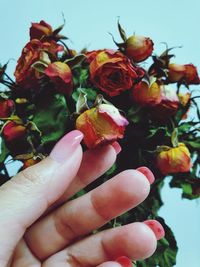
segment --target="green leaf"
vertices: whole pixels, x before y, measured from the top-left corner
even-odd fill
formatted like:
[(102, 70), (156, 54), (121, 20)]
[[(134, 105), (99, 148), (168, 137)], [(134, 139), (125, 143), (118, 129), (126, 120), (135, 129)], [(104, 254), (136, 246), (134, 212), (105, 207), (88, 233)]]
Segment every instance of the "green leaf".
[(73, 71), (73, 82), (75, 87), (83, 87), (87, 86), (87, 81), (89, 76), (89, 72), (87, 68), (84, 68), (84, 69), (79, 66), (79, 67), (74, 68)]
[(127, 117), (129, 121), (133, 122), (134, 123), (139, 123), (137, 122), (141, 121), (142, 116), (143, 112), (142, 114), (142, 108), (139, 106), (132, 106), (128, 111)]
[(78, 54), (80, 55), (77, 55), (72, 58), (65, 60), (64, 62), (72, 69), (80, 65), (81, 65), (86, 58), (87, 57), (83, 54)]
[(63, 136), (67, 129), (70, 114), (67, 105), (66, 100), (64, 96), (60, 94), (55, 94), (57, 95), (45, 95), (45, 97), (41, 97), (39, 103), (37, 103), (36, 107), (36, 111), (33, 118), (33, 122), (34, 122), (41, 133), (41, 139), (43, 144), (45, 144), (51, 142), (55, 142), (60, 138)]
[(118, 28), (120, 35), (124, 42), (128, 41), (127, 40), (127, 37), (125, 31), (122, 27), (119, 22), (119, 19), (118, 22)]
[(87, 103), (87, 94), (83, 93), (85, 92), (81, 90), (78, 97), (76, 104), (76, 113), (80, 114), (80, 113), (84, 112), (84, 111), (89, 109), (89, 107)]
[(4, 161), (8, 155), (9, 153), (9, 151), (6, 146), (4, 139), (0, 138), (0, 163), (4, 162)]
[(81, 91), (85, 93), (87, 96), (87, 100), (90, 101), (95, 101), (95, 100), (97, 96), (97, 92), (92, 88), (78, 88), (73, 92), (72, 97), (73, 98), (75, 102), (77, 102), (79, 95)]
[(32, 63), (32, 68), (33, 68), (39, 72), (42, 73), (44, 73), (46, 68), (47, 68), (48, 65), (45, 63), (41, 61), (39, 61), (35, 62), (33, 65)]
[(175, 128), (174, 129), (171, 136), (171, 142), (173, 146), (174, 147), (178, 147), (178, 130), (179, 129)]
[(111, 167), (105, 174), (105, 175), (109, 177), (110, 175), (114, 175), (112, 174), (116, 171), (117, 167), (115, 162)]
[(200, 142), (197, 141), (199, 140), (195, 141), (184, 141), (185, 144), (193, 148), (198, 150), (199, 148), (200, 150)]

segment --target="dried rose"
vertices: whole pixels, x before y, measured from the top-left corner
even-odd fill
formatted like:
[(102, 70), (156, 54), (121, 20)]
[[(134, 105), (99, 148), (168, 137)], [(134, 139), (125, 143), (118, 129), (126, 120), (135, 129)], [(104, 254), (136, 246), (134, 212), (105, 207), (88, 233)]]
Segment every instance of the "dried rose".
[(33, 39), (44, 39), (44, 38), (49, 36), (52, 35), (53, 31), (51, 25), (50, 25), (44, 21), (42, 20), (41, 19), (40, 23), (32, 23), (32, 26), (30, 28), (30, 37), (31, 41)]
[(96, 54), (93, 59), (90, 64), (90, 77), (92, 82), (100, 89), (105, 92), (110, 96), (114, 96), (118, 95), (122, 92), (131, 88), (134, 82), (140, 79), (144, 76), (145, 71), (139, 67), (133, 66), (128, 58), (121, 53), (117, 51), (108, 50), (104, 50)]
[(93, 148), (101, 144), (113, 142), (119, 138), (123, 138), (124, 134), (125, 128), (128, 124), (128, 121), (120, 114), (118, 109), (112, 105), (108, 104), (100, 104), (99, 106), (89, 109), (84, 112), (77, 118), (76, 123), (76, 129), (80, 130), (84, 135), (84, 142), (88, 148)]
[[(42, 42), (36, 39), (34, 39), (27, 43), (26, 45), (23, 49), (20, 57), (18, 60), (14, 75), (15, 75), (17, 83), (26, 89), (33, 88), (38, 85), (38, 81), (41, 79), (42, 75), (36, 69), (32, 67), (34, 63), (41, 60), (45, 62), (46, 58), (44, 58), (46, 52), (49, 57), (55, 59), (58, 52), (62, 50), (63, 48), (62, 46), (58, 45), (54, 41), (42, 43)], [(51, 60), (47, 57), (47, 62)]]
[(130, 58), (135, 62), (139, 62), (143, 61), (149, 57), (150, 56), (151, 56), (153, 49), (153, 41), (149, 38), (142, 36), (133, 35), (128, 38), (125, 43), (125, 51), (126, 55)]
[(99, 53), (104, 51), (106, 50), (101, 50), (103, 49), (99, 50), (88, 51), (85, 53), (87, 60), (88, 63), (91, 63), (96, 57)]
[(8, 99), (1, 99), (0, 102), (0, 118), (6, 118), (10, 116), (14, 107), (14, 102), (12, 100)]
[(25, 136), (26, 134), (26, 130), (25, 126), (24, 126), (13, 121), (10, 121), (6, 123), (2, 130), (2, 134), (5, 140), (8, 142), (16, 141), (18, 139)]
[(65, 94), (70, 94), (72, 90), (72, 75), (71, 70), (67, 64), (62, 62), (58, 62), (60, 61), (49, 64), (45, 71), (45, 73), (54, 83), (55, 84), (58, 91)]
[(161, 90), (159, 85), (157, 82), (153, 82), (153, 83), (149, 85), (147, 82), (143, 81), (142, 81), (135, 85), (131, 93), (132, 93), (132, 96), (133, 100), (141, 105), (148, 106), (155, 106), (155, 105), (160, 103), (161, 101)]
[(189, 85), (194, 84), (199, 84), (200, 82), (199, 76), (198, 75), (197, 68), (192, 64), (178, 65), (180, 64), (169, 64), (168, 69), (168, 78), (171, 83), (176, 82), (184, 82)]
[(164, 147), (158, 154), (156, 160), (156, 164), (158, 168), (161, 172), (162, 174), (166, 175), (171, 173), (188, 172), (192, 166), (191, 160), (190, 153), (187, 147), (183, 143), (179, 143), (177, 147)]
[(175, 89), (167, 85), (162, 85), (160, 86), (161, 92), (161, 101), (158, 105), (158, 109), (157, 110), (161, 111), (161, 110), (165, 112), (163, 113), (167, 113), (167, 111), (169, 115), (174, 115), (177, 111), (179, 107), (179, 99)]
[(141, 82), (134, 86), (133, 90), (132, 91), (132, 96), (133, 100), (141, 105), (154, 107), (157, 113), (159, 111), (161, 116), (163, 116), (163, 113), (167, 115), (172, 115), (176, 113), (178, 109), (179, 105), (179, 99), (177, 95), (176, 90), (167, 85), (159, 85), (159, 83), (155, 81), (149, 85), (146, 82), (142, 81)]

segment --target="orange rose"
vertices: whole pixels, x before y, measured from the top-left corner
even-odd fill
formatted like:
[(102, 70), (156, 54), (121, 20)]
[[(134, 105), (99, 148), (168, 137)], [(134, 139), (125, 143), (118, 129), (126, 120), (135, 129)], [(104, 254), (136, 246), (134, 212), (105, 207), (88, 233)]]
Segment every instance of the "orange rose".
[(125, 43), (125, 51), (126, 55), (130, 58), (135, 62), (139, 62), (143, 61), (149, 57), (150, 56), (151, 56), (153, 49), (153, 41), (149, 38), (142, 36), (132, 35), (134, 36), (129, 37)]
[(169, 112), (169, 115), (174, 115), (177, 111), (179, 107), (179, 99), (177, 95), (176, 90), (167, 85), (162, 85), (160, 86), (161, 92), (161, 101), (158, 106), (159, 106), (160, 110), (159, 108), (160, 112), (162, 110), (165, 112)]
[(153, 84), (147, 85), (149, 84), (141, 80), (141, 82), (134, 86), (133, 90), (132, 91), (132, 97), (134, 101), (141, 105), (146, 106), (153, 107), (152, 111), (157, 118), (160, 117), (160, 119), (170, 116), (174, 115), (177, 111), (179, 107), (179, 99), (177, 95), (176, 90), (167, 85), (160, 85), (156, 82), (151, 83)]
[(77, 118), (76, 123), (76, 129), (80, 130), (84, 135), (84, 142), (88, 148), (93, 148), (101, 144), (115, 141), (119, 138), (123, 138), (126, 124), (128, 126), (128, 121), (120, 114), (117, 108), (111, 105), (107, 104), (101, 104), (94, 108), (89, 109), (84, 112)]
[(10, 122), (6, 123), (2, 130), (2, 134), (5, 140), (8, 142), (16, 141), (18, 139), (25, 136), (26, 132), (26, 128), (24, 126), (13, 121), (8, 121)]
[(179, 143), (178, 147), (173, 147), (175, 148), (169, 147), (164, 147), (162, 151), (158, 153), (156, 160), (156, 164), (158, 168), (161, 172), (162, 174), (166, 175), (171, 173), (188, 172), (192, 166), (190, 155), (190, 153), (187, 147), (183, 143)]
[(41, 20), (40, 23), (32, 23), (32, 25), (30, 29), (30, 37), (31, 41), (33, 39), (39, 39), (39, 40), (49, 36), (52, 35), (53, 31), (51, 26), (47, 23), (45, 21)]
[(55, 62), (50, 64), (48, 64), (50, 65), (46, 68), (45, 73), (54, 83), (56, 86), (57, 90), (61, 92), (69, 95), (71, 93), (72, 89), (72, 75), (71, 70), (67, 64), (62, 62)]
[(14, 102), (12, 100), (8, 99), (1, 99), (0, 102), (0, 118), (5, 118), (9, 117), (14, 107)]
[(37, 62), (35, 61), (43, 60), (44, 52), (46, 52), (49, 54), (50, 58), (56, 58), (57, 52), (59, 52), (63, 47), (59, 45), (57, 45), (54, 41), (42, 43), (42, 42), (36, 39), (33, 39), (23, 48), (21, 57), (18, 60), (17, 66), (14, 74), (16, 78), (16, 82), (26, 89), (35, 87), (38, 85), (38, 81), (40, 80), (42, 76), (38, 71), (33, 68), (32, 67), (33, 63)]
[(145, 106), (154, 106), (160, 103), (161, 101), (161, 91), (160, 87), (157, 82), (153, 82), (150, 86), (147, 82), (142, 81), (135, 85), (132, 91), (132, 96), (135, 102)]
[(184, 82), (189, 85), (194, 84), (199, 84), (200, 82), (196, 67), (192, 64), (181, 65), (175, 64), (169, 64), (169, 68), (168, 77), (169, 81), (173, 83), (174, 82)]
[(103, 50), (92, 50), (94, 51), (89, 51), (85, 53), (87, 60), (88, 63), (91, 63), (99, 53), (105, 51)]
[(109, 50), (105, 50), (98, 53), (93, 59), (90, 64), (90, 77), (92, 82), (100, 89), (105, 92), (110, 96), (114, 96), (118, 95), (123, 91), (130, 89), (132, 87), (133, 83), (140, 79), (144, 76), (144, 70), (138, 67), (133, 66), (128, 58), (121, 53), (116, 51)]

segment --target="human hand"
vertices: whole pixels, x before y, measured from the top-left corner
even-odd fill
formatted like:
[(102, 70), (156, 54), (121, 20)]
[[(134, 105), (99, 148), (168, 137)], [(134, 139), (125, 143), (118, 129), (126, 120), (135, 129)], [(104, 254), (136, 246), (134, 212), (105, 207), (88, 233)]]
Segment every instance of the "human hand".
[(144, 167), (134, 170), (127, 170), (120, 173), (102, 185), (77, 199), (65, 202), (74, 194), (101, 175), (113, 165), (120, 147), (116, 142), (112, 145), (107, 145), (103, 147), (86, 151), (83, 155), (80, 143), (83, 137), (82, 133), (76, 130), (66, 135), (56, 144), (49, 157), (37, 164), (24, 170), (0, 187), (0, 267), (80, 267), (87, 266), (117, 267), (121, 265), (114, 260), (123, 255), (135, 260), (149, 257), (156, 250), (156, 241), (164, 236), (164, 230), (158, 222), (153, 220), (140, 223), (135, 223), (103, 231), (96, 234), (91, 234), (93, 230), (97, 229), (113, 218), (136, 206), (146, 198), (150, 189), (150, 184), (154, 179), (151, 171)]

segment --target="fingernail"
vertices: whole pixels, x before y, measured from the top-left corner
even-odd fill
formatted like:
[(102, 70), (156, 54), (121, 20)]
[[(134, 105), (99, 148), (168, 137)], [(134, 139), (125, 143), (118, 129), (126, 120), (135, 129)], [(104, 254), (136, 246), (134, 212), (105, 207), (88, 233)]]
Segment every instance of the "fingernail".
[(148, 180), (151, 185), (155, 180), (154, 174), (152, 173), (150, 169), (144, 166), (142, 167), (140, 167), (136, 169), (138, 171), (145, 175)]
[(165, 231), (163, 227), (158, 221), (154, 220), (147, 220), (143, 222), (145, 224), (150, 227), (152, 231), (153, 231), (155, 235), (157, 240), (159, 240), (165, 236)]
[(116, 152), (116, 154), (119, 154), (120, 153), (122, 149), (120, 145), (117, 141), (115, 141), (110, 145), (112, 145)]
[(117, 262), (124, 267), (132, 267), (132, 262), (129, 258), (125, 256), (120, 256), (122, 257), (118, 257), (115, 261)]
[(76, 149), (82, 140), (83, 139), (83, 135), (80, 131), (76, 130), (70, 132), (63, 137), (58, 142), (54, 147), (50, 154), (50, 157), (56, 161), (60, 163), (63, 163)]

